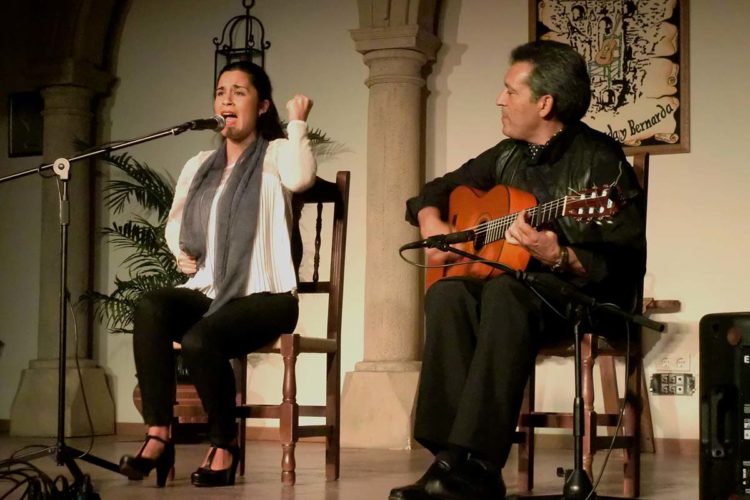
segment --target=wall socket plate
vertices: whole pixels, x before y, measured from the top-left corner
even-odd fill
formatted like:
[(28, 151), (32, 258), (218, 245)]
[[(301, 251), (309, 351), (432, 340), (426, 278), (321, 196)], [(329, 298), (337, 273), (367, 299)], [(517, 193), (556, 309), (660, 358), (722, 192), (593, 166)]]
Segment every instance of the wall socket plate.
[(677, 353), (672, 355), (662, 357), (656, 361), (656, 369), (664, 371), (668, 371), (691, 372), (691, 355), (686, 353)]
[(685, 395), (689, 396), (694, 394), (696, 388), (695, 377), (692, 373), (654, 373), (651, 378), (649, 390), (652, 394), (659, 395)]

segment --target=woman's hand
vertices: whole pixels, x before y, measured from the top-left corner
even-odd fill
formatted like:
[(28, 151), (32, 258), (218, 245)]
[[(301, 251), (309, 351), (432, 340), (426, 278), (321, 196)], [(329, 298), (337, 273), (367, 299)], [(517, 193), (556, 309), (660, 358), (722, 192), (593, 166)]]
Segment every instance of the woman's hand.
[(177, 259), (177, 266), (180, 271), (185, 274), (189, 276), (194, 275), (197, 271), (197, 261), (192, 257), (187, 254), (183, 251), (180, 251), (180, 254)]
[(297, 120), (306, 121), (309, 113), (314, 103), (307, 97), (301, 94), (297, 94), (286, 103), (289, 121)]

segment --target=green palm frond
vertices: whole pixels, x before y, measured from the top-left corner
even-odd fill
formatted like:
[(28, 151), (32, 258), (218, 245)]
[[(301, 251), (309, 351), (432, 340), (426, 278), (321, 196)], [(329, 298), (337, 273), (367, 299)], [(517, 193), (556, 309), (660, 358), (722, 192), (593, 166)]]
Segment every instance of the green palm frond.
[(146, 213), (155, 212), (160, 220), (165, 219), (168, 214), (174, 194), (174, 182), (171, 177), (160, 174), (149, 167), (147, 163), (138, 161), (127, 153), (117, 155), (113, 154), (105, 155), (104, 160), (112, 166), (125, 173), (128, 177), (124, 179), (109, 180), (105, 188), (106, 193), (104, 199), (108, 208), (112, 209), (114, 213), (121, 213), (126, 205), (132, 202), (138, 203)]
[(136, 304), (144, 293), (154, 290), (175, 285), (172, 279), (162, 274), (156, 273), (152, 274), (140, 274), (127, 280), (115, 278), (116, 289), (110, 296), (97, 292), (92, 292), (86, 297), (97, 304), (96, 313), (97, 319), (104, 324), (114, 333), (132, 333), (132, 322)]
[[(346, 146), (332, 139), (324, 132), (319, 128), (308, 129), (308, 139), (310, 140), (311, 148), (318, 162), (321, 163), (338, 155), (344, 153), (351, 152)], [(282, 122), (282, 126), (286, 128), (288, 122)]]
[(316, 128), (308, 131), (308, 137), (311, 143), (311, 147), (318, 163), (322, 163), (327, 160), (339, 155), (351, 151), (344, 145), (331, 139), (319, 128)]
[[(93, 291), (83, 297), (94, 304), (97, 319), (113, 333), (132, 333), (132, 323), (135, 307), (143, 294), (151, 290), (174, 286), (185, 281), (185, 276), (177, 269), (175, 259), (168, 247), (164, 235), (167, 218), (174, 195), (174, 182), (171, 177), (155, 171), (144, 162), (139, 162), (127, 153), (106, 155), (103, 160), (123, 173), (126, 177), (109, 180), (104, 187), (104, 202), (113, 213), (122, 213), (127, 206), (137, 213), (124, 223), (112, 222), (110, 226), (102, 229), (102, 233), (115, 248), (127, 252), (123, 262), (127, 277), (115, 277), (115, 290), (109, 294)], [(145, 217), (151, 214), (156, 214), (156, 223)]]

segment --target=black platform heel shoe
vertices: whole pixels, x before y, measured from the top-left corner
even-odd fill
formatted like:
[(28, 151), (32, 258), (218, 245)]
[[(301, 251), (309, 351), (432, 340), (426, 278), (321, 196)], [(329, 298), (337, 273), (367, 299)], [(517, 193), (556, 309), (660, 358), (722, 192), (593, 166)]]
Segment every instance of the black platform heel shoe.
[[(171, 441), (167, 441), (157, 436), (147, 435), (141, 449), (136, 456), (128, 455), (121, 456), (119, 467), (122, 474), (132, 480), (140, 480), (149, 475), (152, 469), (156, 468), (156, 481), (158, 487), (164, 487), (168, 477), (174, 478), (175, 449), (174, 445)], [(150, 439), (158, 441), (164, 444), (164, 448), (159, 456), (155, 459), (143, 457), (142, 453)]]
[[(191, 476), (191, 482), (194, 486), (203, 487), (212, 487), (233, 485), (235, 481), (235, 475), (239, 459), (239, 449), (237, 446), (225, 447), (227, 448), (213, 446), (208, 456), (206, 466), (199, 467)], [(211, 465), (214, 459), (217, 447), (228, 450), (232, 456), (232, 461), (230, 467), (226, 469), (216, 470), (211, 470)]]

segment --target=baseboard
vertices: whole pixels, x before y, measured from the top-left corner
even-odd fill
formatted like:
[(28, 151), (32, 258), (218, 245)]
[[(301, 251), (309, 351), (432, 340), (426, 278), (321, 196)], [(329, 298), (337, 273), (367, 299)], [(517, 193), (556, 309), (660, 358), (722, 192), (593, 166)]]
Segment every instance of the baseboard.
[(146, 426), (142, 423), (130, 423), (116, 422), (116, 434), (119, 436), (138, 436), (142, 437), (146, 432)]
[[(657, 438), (654, 438), (655, 454), (691, 456), (698, 456), (700, 452), (700, 444), (698, 439)], [(537, 433), (535, 436), (535, 446), (541, 449), (573, 449), (573, 439), (571, 435), (567, 434), (543, 434)]]
[(656, 453), (660, 454), (671, 455), (694, 456), (699, 456), (700, 452), (700, 443), (699, 439), (686, 439), (664, 438), (655, 438), (655, 445)]
[[(246, 441), (279, 441), (279, 429), (272, 427), (246, 426)], [(116, 427), (118, 435), (125, 436), (143, 436), (146, 430), (145, 425), (141, 423), (117, 423)], [(320, 435), (315, 437), (311, 437), (299, 438), (303, 442), (325, 442), (325, 438)], [(3, 421), (0, 421), (1, 426)]]
[[(700, 452), (700, 444), (698, 439), (654, 438), (656, 454), (691, 456), (698, 456)], [(573, 449), (573, 439), (570, 434), (547, 434), (537, 433), (535, 437), (535, 445), (540, 449)], [(246, 441), (279, 441), (279, 429), (272, 427), (246, 426)], [(142, 436), (145, 432), (145, 425), (137, 423), (117, 423), (117, 435), (125, 435)], [(325, 442), (325, 437), (309, 437), (299, 439), (304, 442)], [(0, 432), (7, 433), (9, 428), (9, 420), (0, 420)]]

